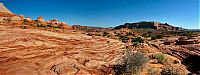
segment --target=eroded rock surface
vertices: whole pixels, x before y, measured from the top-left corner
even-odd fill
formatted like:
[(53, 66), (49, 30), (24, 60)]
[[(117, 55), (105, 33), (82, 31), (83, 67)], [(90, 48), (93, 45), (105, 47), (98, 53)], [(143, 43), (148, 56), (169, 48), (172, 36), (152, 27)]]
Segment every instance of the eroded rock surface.
[[(160, 52), (165, 53), (169, 55), (173, 56), (181, 60), (183, 65), (187, 66), (187, 69), (191, 72), (196, 74), (200, 74), (199, 61), (200, 63), (199, 59), (200, 61), (200, 44), (195, 44), (179, 45), (162, 45), (162, 42), (152, 42), (151, 40), (151, 44), (159, 50)], [(199, 38), (200, 37), (196, 38), (199, 39)]]
[(109, 70), (107, 70), (107, 73), (103, 72), (111, 65), (117, 64), (116, 63), (116, 61), (122, 57), (124, 50), (124, 43), (114, 40), (102, 37), (94, 36), (93, 37), (78, 33), (73, 32), (69, 30), (67, 33), (56, 33), (48, 31), (33, 29), (27, 29), (11, 28), (4, 26), (0, 26), (0, 41), (1, 39), (0, 46), (0, 75), (14, 75), (12, 74), (19, 75), (75, 75), (73, 74), (79, 75), (83, 75), (98, 74), (96, 75), (104, 74), (110, 74)]

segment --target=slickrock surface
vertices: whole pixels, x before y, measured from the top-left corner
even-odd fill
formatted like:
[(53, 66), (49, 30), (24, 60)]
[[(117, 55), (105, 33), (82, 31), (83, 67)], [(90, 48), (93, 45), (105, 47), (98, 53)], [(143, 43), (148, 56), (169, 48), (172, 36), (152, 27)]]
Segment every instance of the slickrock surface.
[(109, 66), (112, 65), (116, 64), (116, 61), (122, 57), (124, 50), (124, 43), (114, 40), (102, 37), (93, 36), (95, 37), (93, 37), (82, 34), (77, 33), (70, 31), (66, 33), (59, 33), (41, 30), (33, 29), (8, 28), (8, 26), (0, 26), (0, 75), (55, 75), (88, 75), (92, 74), (96, 75), (105, 74), (109, 72)]
[[(200, 74), (200, 64), (199, 66), (200, 60), (200, 44), (196, 44), (180, 45), (162, 45), (162, 42), (152, 42), (151, 40), (151, 44), (159, 50), (160, 52), (165, 53), (169, 55), (173, 56), (181, 60), (182, 62), (182, 64), (186, 65), (188, 70), (193, 73), (194, 73), (198, 75)], [(199, 38), (200, 37), (196, 38), (199, 39)]]
[(186, 58), (191, 55), (195, 55), (200, 56), (200, 44), (195, 44), (181, 45), (162, 45), (163, 42), (152, 42), (151, 40), (151, 44), (154, 45), (157, 49), (158, 47), (158, 50), (164, 53), (166, 53), (170, 55), (174, 56), (180, 59), (181, 60), (185, 59)]

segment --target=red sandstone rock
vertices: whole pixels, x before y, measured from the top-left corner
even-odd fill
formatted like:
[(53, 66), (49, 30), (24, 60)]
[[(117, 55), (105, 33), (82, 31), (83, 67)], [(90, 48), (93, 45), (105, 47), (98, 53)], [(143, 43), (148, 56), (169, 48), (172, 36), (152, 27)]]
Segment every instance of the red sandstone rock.
[[(0, 41), (1, 39), (0, 46), (0, 74), (3, 75), (13, 75), (11, 74), (19, 75), (54, 75), (58, 74), (63, 75), (75, 74), (80, 75), (82, 74), (87, 75), (94, 75), (94, 74), (98, 75), (102, 74), (101, 69), (105, 69), (106, 67), (105, 68), (101, 68), (102, 65), (112, 65), (116, 64), (116, 61), (122, 57), (124, 51), (123, 46), (124, 48), (124, 44), (116, 40), (108, 39), (109, 38), (99, 37), (95, 36), (93, 37), (78, 33), (75, 33), (69, 30), (65, 33), (58, 33), (47, 31), (35, 29), (25, 29), (27, 30), (16, 28), (7, 28), (7, 26), (2, 26), (1, 24), (0, 29)], [(110, 43), (106, 42), (110, 41)]]

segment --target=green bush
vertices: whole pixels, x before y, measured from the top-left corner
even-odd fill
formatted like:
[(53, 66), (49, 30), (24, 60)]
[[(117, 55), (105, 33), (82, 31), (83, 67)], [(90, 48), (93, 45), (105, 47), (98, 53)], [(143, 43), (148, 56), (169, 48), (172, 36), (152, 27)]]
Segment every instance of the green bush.
[(52, 25), (50, 24), (46, 25), (49, 27), (52, 27)]
[(133, 33), (129, 32), (125, 33), (128, 35), (126, 36), (135, 36)]
[(150, 37), (150, 34), (142, 34), (142, 37), (146, 38)]
[(126, 50), (125, 55), (124, 64), (120, 65), (116, 65), (114, 68), (114, 70), (116, 74), (117, 75), (132, 75), (136, 74), (136, 75), (141, 73), (141, 71), (146, 67), (144, 66), (148, 63), (149, 59), (142, 54), (140, 53), (130, 54), (132, 53), (128, 50)]
[(22, 24), (25, 25), (26, 23), (26, 19), (22, 21)]
[(159, 39), (163, 38), (163, 35), (159, 35), (161, 34), (157, 35), (153, 34), (154, 35), (150, 35), (152, 41), (153, 40)]
[(103, 36), (106, 37), (104, 36), (109, 37), (110, 37), (110, 34), (107, 32), (103, 32)]
[(140, 38), (142, 37), (136, 37), (138, 38), (134, 38), (133, 37), (132, 42), (135, 42), (144, 43), (144, 39)]
[(58, 26), (53, 26), (52, 25), (53, 29), (57, 30), (55, 29), (60, 29), (60, 27)]
[(125, 42), (125, 43), (129, 40), (128, 36), (120, 36), (119, 39), (120, 40), (123, 42)]
[(164, 64), (167, 63), (167, 59), (164, 54), (158, 53), (160, 54), (156, 54), (155, 53), (154, 58), (157, 59), (158, 63)]
[(188, 38), (192, 38), (193, 34), (192, 32), (185, 32), (181, 35), (183, 36), (187, 36)]
[(120, 39), (123, 40), (128, 40), (128, 36), (120, 36)]

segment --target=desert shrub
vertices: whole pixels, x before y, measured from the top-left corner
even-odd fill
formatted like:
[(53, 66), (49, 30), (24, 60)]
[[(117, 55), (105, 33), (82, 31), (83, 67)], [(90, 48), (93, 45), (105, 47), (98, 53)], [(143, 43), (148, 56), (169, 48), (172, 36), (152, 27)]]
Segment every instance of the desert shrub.
[(110, 34), (107, 32), (103, 32), (103, 36), (106, 37), (104, 36), (109, 37), (110, 37)]
[(160, 73), (158, 69), (152, 67), (151, 66), (148, 70), (149, 75), (160, 75)]
[(130, 36), (135, 36), (133, 33), (129, 32), (126, 33), (128, 37), (129, 36), (132, 35)]
[(160, 35), (152, 34), (154, 35), (150, 35), (152, 41), (153, 40), (159, 39), (163, 38), (163, 35), (158, 34)]
[(143, 53), (139, 53), (131, 54), (132, 53), (128, 50), (126, 50), (125, 55), (124, 63), (119, 65), (116, 65), (114, 68), (115, 73), (116, 71), (116, 75), (132, 75), (136, 74), (134, 75), (140, 74), (143, 69), (144, 69), (146, 64), (148, 63), (149, 59), (142, 54)]
[(146, 38), (150, 37), (150, 34), (148, 34), (144, 33), (143, 35), (142, 33), (142, 37)]
[(184, 36), (192, 36), (194, 34), (191, 32), (185, 32), (180, 35)]
[(164, 64), (167, 63), (167, 59), (164, 54), (158, 53), (159, 54), (155, 54), (154, 57), (156, 60), (157, 58), (158, 63)]
[(180, 35), (185, 36), (189, 37), (187, 38), (192, 38), (193, 34), (192, 32), (184, 32), (184, 33)]
[(128, 40), (128, 36), (120, 36), (120, 39), (123, 40)]
[(176, 67), (174, 66), (168, 65), (165, 67), (164, 68), (161, 72), (161, 75), (187, 75), (187, 73), (182, 66), (178, 66)]
[(60, 27), (58, 26), (52, 26), (54, 30), (55, 29), (60, 29)]
[(49, 27), (52, 27), (52, 25), (50, 24), (46, 25)]
[(147, 32), (152, 32), (156, 30), (148, 28), (143, 28), (137, 29), (139, 28), (133, 28), (132, 31), (137, 32), (142, 32), (140, 33)]
[(151, 40), (156, 40), (156, 37), (155, 36), (151, 36)]
[(126, 43), (127, 41), (128, 40), (129, 40), (128, 36), (120, 36), (119, 38), (121, 41)]
[(22, 24), (25, 25), (26, 23), (26, 19), (22, 21)]
[(133, 37), (132, 42), (135, 42), (144, 43), (144, 39), (140, 38), (142, 37), (136, 37), (138, 38), (134, 38)]

